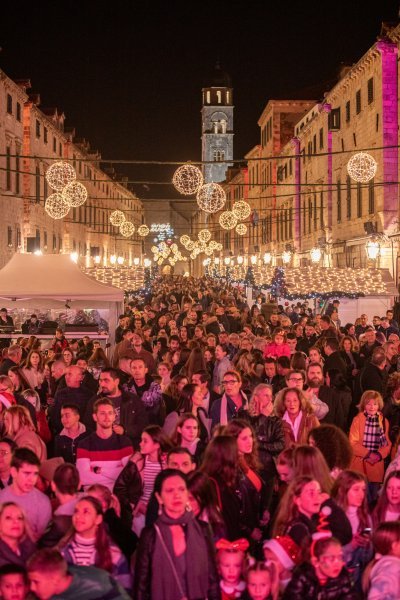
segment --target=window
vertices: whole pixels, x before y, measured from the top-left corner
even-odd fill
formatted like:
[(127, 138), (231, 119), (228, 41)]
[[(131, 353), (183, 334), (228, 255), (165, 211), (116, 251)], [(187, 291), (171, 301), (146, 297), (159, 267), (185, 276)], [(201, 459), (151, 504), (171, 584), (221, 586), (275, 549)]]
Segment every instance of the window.
[(361, 183), (358, 182), (357, 185), (357, 217), (362, 217), (362, 188)]
[(43, 239), (44, 248), (47, 249), (48, 239), (47, 235), (47, 231), (44, 231), (44, 241)]
[(338, 180), (337, 185), (337, 221), (340, 222), (341, 222), (342, 216), (342, 210), (341, 191), (341, 184), (340, 180)]
[(18, 150), (17, 152), (16, 150), (15, 165), (16, 172), (15, 177), (15, 191), (17, 195), (20, 193), (20, 158)]
[(314, 193), (314, 230), (317, 230), (317, 217), (318, 213), (317, 206), (317, 195), (318, 194)]
[(328, 118), (329, 128), (331, 130), (339, 130), (340, 128), (340, 106), (339, 108), (333, 109), (331, 111)]
[(7, 146), (6, 151), (6, 189), (7, 191), (11, 191), (11, 150), (10, 146)]
[(216, 95), (217, 93), (217, 103), (220, 104), (221, 104), (222, 100), (222, 94), (220, 90), (217, 90)]
[(317, 150), (317, 138), (315, 134), (313, 137), (313, 153), (316, 154)]
[(373, 102), (374, 98), (374, 82), (373, 78), (370, 78), (367, 83), (367, 92), (368, 104), (370, 104)]
[(291, 207), (289, 210), (289, 238), (292, 239), (293, 235), (292, 227), (293, 219), (293, 210)]
[(377, 113), (376, 116), (376, 132), (380, 131), (379, 130), (379, 113)]
[(12, 115), (12, 96), (9, 94), (7, 94), (7, 109), (6, 109), (8, 114)]
[(290, 159), (289, 162), (289, 174), (291, 177), (292, 173), (292, 159)]
[(375, 208), (374, 187), (374, 180), (370, 180), (369, 182), (368, 191), (368, 208), (369, 214), (374, 214), (375, 212)]
[(359, 114), (361, 111), (361, 90), (358, 90), (356, 93), (356, 114)]
[(352, 214), (351, 206), (352, 202), (351, 193), (351, 180), (350, 176), (347, 176), (346, 183), (346, 213), (347, 219), (351, 219), (351, 212)]
[(17, 121), (21, 122), (21, 105), (18, 101), (16, 104), (16, 117)]
[(56, 139), (57, 138), (53, 137), (53, 152), (56, 152), (57, 148), (57, 144)]
[(324, 227), (324, 213), (323, 204), (324, 194), (322, 190), (320, 193), (320, 228), (323, 229)]
[(322, 127), (319, 131), (319, 148), (320, 150), (324, 148), (324, 131)]
[(54, 252), (57, 248), (57, 239), (56, 235), (53, 234), (53, 250)]
[(310, 197), (308, 200), (308, 232), (311, 233), (312, 214), (312, 201)]
[(36, 120), (36, 137), (39, 138), (40, 138), (41, 133), (41, 129), (39, 120)]
[(346, 114), (346, 123), (349, 123), (351, 118), (350, 105), (350, 100), (346, 102), (345, 112)]
[(60, 252), (62, 249), (62, 238), (63, 237), (59, 236), (59, 245), (58, 243), (59, 247)]
[(356, 135), (353, 131), (353, 143), (355, 147), (357, 146), (357, 142)]
[(48, 144), (48, 131), (46, 127), (44, 127), (44, 143)]
[(35, 180), (35, 185), (36, 199), (36, 203), (40, 203), (40, 170), (39, 166), (36, 167)]
[(60, 158), (62, 156), (62, 152), (63, 148), (61, 142), (59, 145), (59, 154)]
[(210, 92), (209, 89), (206, 93), (206, 100), (207, 104), (210, 104), (211, 100)]
[(12, 227), (10, 226), (8, 226), (7, 231), (7, 239), (8, 247), (12, 247), (13, 244), (12, 239)]
[(21, 231), (19, 227), (17, 227), (16, 232), (16, 244), (17, 248), (21, 248), (22, 244)]

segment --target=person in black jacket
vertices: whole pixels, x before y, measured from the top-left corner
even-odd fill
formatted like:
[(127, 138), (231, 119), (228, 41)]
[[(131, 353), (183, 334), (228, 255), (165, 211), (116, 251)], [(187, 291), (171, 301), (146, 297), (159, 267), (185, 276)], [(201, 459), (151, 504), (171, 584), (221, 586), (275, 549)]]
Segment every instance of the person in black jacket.
[(154, 525), (145, 528), (140, 538), (137, 552), (134, 579), (134, 599), (139, 600), (147, 600), (159, 598), (166, 600), (173, 600), (180, 598), (220, 600), (220, 592), (214, 548), (209, 526), (197, 520), (192, 512), (186, 510), (188, 499), (188, 492), (185, 475), (178, 470), (166, 469), (158, 476), (155, 490), (157, 498), (162, 507), (161, 513)]
[[(112, 399), (116, 412), (117, 417), (113, 428), (115, 433), (128, 435), (132, 440), (134, 447), (138, 446), (142, 432), (148, 423), (146, 410), (143, 404), (136, 395), (131, 392), (121, 390), (118, 371), (112, 368), (102, 370), (99, 380), (100, 395)], [(89, 430), (95, 430), (95, 423), (93, 419), (93, 406), (98, 397), (96, 396), (91, 398), (88, 404), (84, 418), (84, 423)]]
[(372, 353), (370, 361), (366, 363), (360, 374), (360, 386), (361, 392), (372, 390), (379, 392), (383, 397), (385, 394), (387, 375), (385, 370), (386, 362), (386, 357), (385, 350), (380, 347), (376, 347)]
[(342, 373), (345, 377), (347, 373), (347, 366), (342, 356), (339, 348), (339, 344), (337, 338), (328, 338), (325, 342), (324, 347), (324, 351), (326, 356), (323, 369), (324, 375), (331, 369), (335, 369)]

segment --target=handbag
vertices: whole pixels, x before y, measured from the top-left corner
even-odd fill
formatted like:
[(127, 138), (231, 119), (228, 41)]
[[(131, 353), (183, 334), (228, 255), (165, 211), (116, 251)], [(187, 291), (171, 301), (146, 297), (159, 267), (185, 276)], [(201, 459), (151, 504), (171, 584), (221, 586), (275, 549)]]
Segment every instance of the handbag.
[(183, 591), (181, 583), (177, 572), (172, 558), (163, 538), (160, 530), (157, 524), (154, 524), (155, 529), (164, 551), (166, 555), (178, 587), (179, 591), (181, 595), (181, 600), (190, 600), (185, 595)]

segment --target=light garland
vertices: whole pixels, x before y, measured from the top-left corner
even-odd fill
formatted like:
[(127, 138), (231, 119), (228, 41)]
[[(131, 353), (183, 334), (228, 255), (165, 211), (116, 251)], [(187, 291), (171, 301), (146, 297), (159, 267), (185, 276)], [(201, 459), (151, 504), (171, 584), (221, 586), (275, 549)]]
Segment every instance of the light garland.
[(119, 210), (115, 210), (110, 214), (109, 219), (109, 220), (113, 226), (118, 226), (118, 227), (126, 220), (125, 216), (123, 212)]
[(193, 241), (189, 240), (189, 241), (186, 245), (187, 250), (191, 252), (193, 251), (195, 247), (195, 243)]
[(251, 209), (250, 205), (246, 202), (242, 200), (241, 200), (234, 202), (234, 203), (232, 207), (232, 211), (239, 221), (240, 220), (244, 220), (249, 217), (251, 213)]
[(185, 234), (180, 237), (180, 241), (182, 245), (186, 246), (186, 245), (190, 240), (189, 236)]
[(196, 193), (203, 184), (203, 176), (199, 168), (194, 165), (190, 164), (185, 164), (178, 168), (174, 173), (172, 181), (174, 186), (181, 194), (186, 195), (191, 195)]
[(240, 235), (245, 235), (247, 232), (247, 227), (244, 223), (240, 223), (236, 225), (235, 231)]
[(219, 222), (222, 228), (228, 230), (230, 230), (236, 227), (237, 223), (237, 218), (233, 212), (231, 211), (225, 211), (220, 215), (219, 220)]
[(52, 164), (47, 170), (45, 175), (49, 186), (53, 189), (61, 192), (65, 186), (72, 182), (76, 179), (76, 174), (75, 169), (68, 163), (63, 161), (59, 161)]
[(353, 180), (360, 183), (367, 183), (375, 177), (377, 170), (377, 163), (373, 157), (369, 153), (359, 152), (352, 156), (349, 160), (347, 164), (347, 169), (348, 173)]
[(215, 183), (208, 183), (201, 186), (198, 192), (196, 197), (199, 208), (205, 212), (209, 213), (213, 213), (217, 212), (222, 209), (225, 204), (226, 200), (226, 195), (224, 190), (219, 184)]
[(129, 237), (133, 235), (135, 231), (135, 227), (133, 223), (129, 221), (124, 221), (120, 226), (119, 230), (120, 230), (121, 235), (125, 237)]
[(322, 254), (321, 248), (315, 247), (310, 250), (310, 256), (311, 260), (313, 263), (317, 263), (321, 260)]
[(150, 231), (148, 227), (149, 226), (142, 224), (144, 225), (139, 226), (139, 227), (137, 231), (138, 235), (144, 237), (148, 235)]
[(81, 183), (77, 181), (72, 181), (64, 187), (62, 191), (62, 195), (67, 202), (71, 207), (78, 207), (84, 204), (88, 197), (88, 193), (86, 187)]
[(211, 232), (207, 229), (203, 229), (199, 231), (198, 235), (198, 239), (202, 242), (203, 242), (207, 243), (211, 238)]
[(65, 199), (62, 194), (58, 193), (51, 194), (46, 200), (45, 205), (45, 211), (54, 219), (61, 219), (65, 217), (69, 212), (70, 206)]

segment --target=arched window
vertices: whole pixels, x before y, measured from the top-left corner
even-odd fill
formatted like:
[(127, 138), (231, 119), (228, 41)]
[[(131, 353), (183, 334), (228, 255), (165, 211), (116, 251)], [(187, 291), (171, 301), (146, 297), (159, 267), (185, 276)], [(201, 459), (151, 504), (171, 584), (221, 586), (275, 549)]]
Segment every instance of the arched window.
[(219, 90), (218, 89), (216, 93), (217, 95), (217, 100), (218, 104), (221, 104), (222, 100), (222, 92)]
[(209, 89), (206, 93), (206, 101), (209, 105), (211, 101), (211, 95)]

